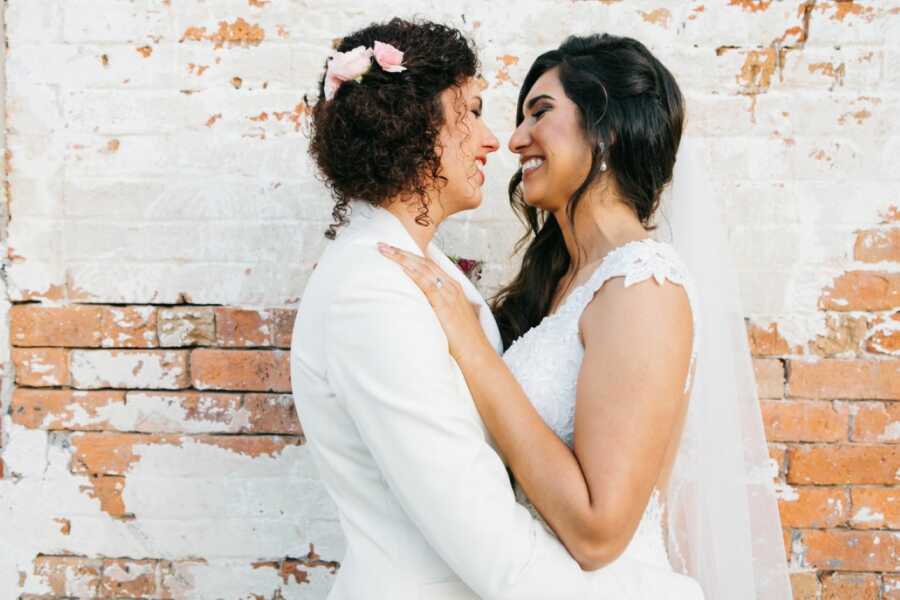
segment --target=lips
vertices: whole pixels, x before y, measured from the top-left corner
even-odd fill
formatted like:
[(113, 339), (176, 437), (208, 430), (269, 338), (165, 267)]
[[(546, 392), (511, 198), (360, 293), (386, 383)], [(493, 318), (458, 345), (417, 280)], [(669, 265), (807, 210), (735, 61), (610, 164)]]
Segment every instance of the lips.
[(477, 157), (475, 161), (477, 172), (477, 178), (479, 182), (479, 185), (483, 185), (485, 181), (484, 168), (486, 165), (486, 157)]

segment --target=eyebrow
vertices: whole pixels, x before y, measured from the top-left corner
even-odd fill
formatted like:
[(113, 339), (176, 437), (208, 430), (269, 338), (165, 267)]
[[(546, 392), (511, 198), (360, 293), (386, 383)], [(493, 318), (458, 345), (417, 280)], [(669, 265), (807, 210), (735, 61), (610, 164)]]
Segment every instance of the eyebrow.
[(554, 100), (554, 98), (547, 94), (541, 94), (527, 101), (525, 107), (525, 111), (530, 111), (535, 104), (540, 100), (545, 99)]

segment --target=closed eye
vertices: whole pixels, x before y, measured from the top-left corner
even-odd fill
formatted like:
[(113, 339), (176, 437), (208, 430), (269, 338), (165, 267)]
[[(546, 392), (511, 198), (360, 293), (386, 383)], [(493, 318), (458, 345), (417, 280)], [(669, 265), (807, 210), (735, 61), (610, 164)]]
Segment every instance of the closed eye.
[(550, 110), (549, 108), (541, 108), (533, 113), (532, 116), (533, 117), (535, 121), (539, 120), (544, 114)]

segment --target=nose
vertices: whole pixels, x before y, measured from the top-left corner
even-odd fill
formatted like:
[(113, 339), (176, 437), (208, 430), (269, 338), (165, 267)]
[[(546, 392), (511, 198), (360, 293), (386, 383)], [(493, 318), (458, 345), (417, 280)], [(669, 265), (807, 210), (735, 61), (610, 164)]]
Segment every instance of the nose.
[(499, 149), (500, 144), (499, 141), (489, 127), (485, 127), (486, 133), (485, 137), (482, 143), (482, 146), (486, 153), (490, 153), (495, 152)]
[(530, 143), (530, 135), (526, 123), (523, 121), (516, 129), (511, 136), (508, 143), (508, 149), (515, 154), (521, 154)]

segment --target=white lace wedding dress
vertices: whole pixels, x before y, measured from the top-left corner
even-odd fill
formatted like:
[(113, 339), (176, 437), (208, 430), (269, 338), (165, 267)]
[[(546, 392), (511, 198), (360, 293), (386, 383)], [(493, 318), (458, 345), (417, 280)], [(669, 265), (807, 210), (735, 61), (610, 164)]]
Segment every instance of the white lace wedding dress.
[[(545, 422), (571, 448), (573, 444), (574, 424), (577, 380), (584, 352), (579, 333), (579, 319), (585, 308), (603, 284), (611, 278), (623, 276), (626, 287), (653, 277), (661, 285), (666, 279), (685, 288), (691, 307), (694, 326), (694, 337), (690, 373), (696, 356), (697, 334), (699, 321), (694, 287), (683, 263), (670, 245), (649, 239), (627, 243), (612, 250), (602, 261), (588, 280), (573, 290), (553, 314), (549, 315), (513, 343), (503, 356), (504, 360)], [(666, 551), (663, 520), (663, 497), (658, 489), (653, 492), (637, 529), (623, 555), (671, 570)], [(545, 524), (519, 487), (515, 486), (517, 499)], [(690, 374), (685, 384), (685, 390), (690, 388)], [(699, 598), (693, 593), (684, 600)]]

